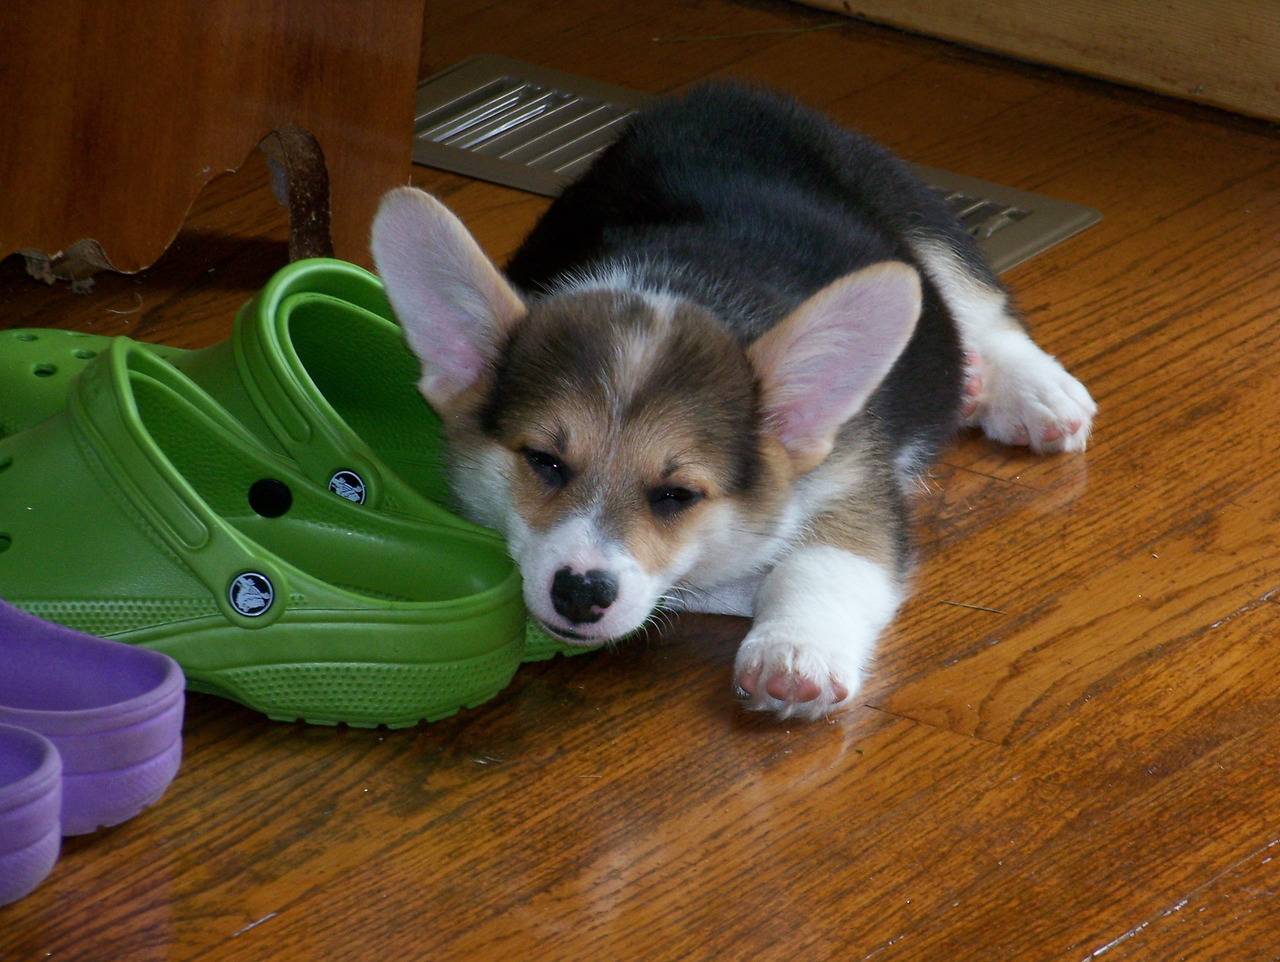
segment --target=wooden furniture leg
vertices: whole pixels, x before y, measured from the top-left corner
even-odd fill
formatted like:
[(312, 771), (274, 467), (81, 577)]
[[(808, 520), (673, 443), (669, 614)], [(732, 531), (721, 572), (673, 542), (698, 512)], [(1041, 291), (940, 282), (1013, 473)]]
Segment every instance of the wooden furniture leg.
[(413, 114), (424, 0), (385, 0), (377, 4), (354, 4), (346, 0), (202, 0), (140, 0), (127, 4), (103, 4), (85, 0), (51, 0), (35, 11), (27, 4), (0, 4), (0, 89), (7, 91), (0, 148), (0, 258), (22, 251), (36, 276), (82, 282), (99, 269), (133, 273), (152, 264), (171, 243), (199, 190), (216, 174), (237, 169), (258, 144), (286, 171), (294, 255), (325, 253), (367, 264), (367, 228), (382, 192), (409, 179)]

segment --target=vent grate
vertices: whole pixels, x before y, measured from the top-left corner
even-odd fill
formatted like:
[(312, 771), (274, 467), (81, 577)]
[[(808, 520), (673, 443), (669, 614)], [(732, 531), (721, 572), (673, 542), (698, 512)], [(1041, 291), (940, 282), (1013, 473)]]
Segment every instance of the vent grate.
[(617, 136), (617, 128), (633, 114), (635, 108), (502, 76), (453, 101), (430, 109), (415, 119), (415, 139), (437, 146), (465, 151), (550, 173), (563, 183), (575, 177)]
[[(415, 113), (413, 162), (553, 197), (615, 139), (621, 125), (651, 98), (634, 91), (500, 57), (476, 55), (420, 83)], [(911, 165), (922, 178), (940, 192), (984, 250), (994, 269), (1002, 272), (1096, 223), (1102, 215), (1090, 208), (919, 165)]]

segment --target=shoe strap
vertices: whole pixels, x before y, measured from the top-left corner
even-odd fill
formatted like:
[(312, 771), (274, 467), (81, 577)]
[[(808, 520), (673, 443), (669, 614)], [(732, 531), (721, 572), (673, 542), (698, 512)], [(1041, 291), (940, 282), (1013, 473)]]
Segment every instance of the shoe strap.
[(254, 299), (266, 316), (275, 314), (285, 299), (298, 293), (309, 293), (329, 297), (343, 302), (394, 324), (394, 314), (381, 282), (373, 273), (352, 263), (332, 258), (310, 258), (293, 262), (275, 273)]
[[(340, 314), (345, 324), (371, 327), (371, 336), (400, 340), (399, 329), (391, 321), (328, 295), (307, 292), (288, 295), (269, 311), (263, 304), (252, 300), (238, 315), (232, 338), (236, 366), (247, 394), (257, 413), (284, 452), (300, 466), (302, 474), (334, 491), (340, 480), (354, 476), (363, 488), (362, 504), (384, 510), (399, 511), (443, 522), (450, 520), (444, 512), (432, 508), (420, 494), (410, 488), (345, 421), (316, 386), (294, 348), (288, 331), (292, 312), (320, 304)], [(361, 358), (352, 358), (353, 365), (363, 363)]]
[[(252, 410), (238, 410), (231, 396), (224, 401), (237, 417), (257, 420), (284, 453), (298, 465), (302, 474), (316, 483), (369, 508), (401, 514), (473, 532), (483, 531), (447, 510), (402, 478), (338, 413), (316, 385), (294, 347), (290, 328), (293, 312), (319, 306), (337, 316), (344, 328), (365, 332), (372, 342), (383, 338), (410, 356), (380, 280), (365, 269), (342, 261), (320, 258), (295, 262), (280, 271), (238, 312), (229, 343), (243, 396)], [(369, 358), (351, 358), (352, 366), (369, 362)], [(351, 495), (363, 488), (363, 499)]]
[[(283, 451), (297, 463), (303, 475), (324, 486), (345, 473), (358, 477), (365, 491), (361, 502), (377, 507), (385, 504), (388, 481), (395, 482), (382, 463), (337, 413), (316, 387), (288, 338), (289, 309), (300, 302), (317, 299), (332, 300), (322, 295), (296, 294), (268, 315), (252, 301), (239, 313), (232, 337), (236, 366), (246, 392), (257, 413)], [(355, 323), (389, 323), (348, 305), (344, 307)]]
[[(68, 411), (81, 448), (89, 461), (98, 465), (156, 533), (209, 589), (221, 613), (232, 623), (245, 628), (261, 628), (276, 622), (289, 605), (290, 583), (281, 564), (219, 518), (160, 449), (142, 421), (133, 392), (133, 380), (154, 371), (163, 386), (179, 377), (191, 387), (189, 399), (212, 430), (225, 433), (240, 448), (271, 458), (251, 434), (217, 407), (202, 391), (167, 364), (128, 337), (115, 338), (108, 350), (88, 364), (72, 385), (68, 396)], [(248, 606), (237, 607), (236, 600), (246, 588), (263, 585), (250, 576), (256, 576), (271, 587), (271, 601), (257, 613), (247, 614)]]

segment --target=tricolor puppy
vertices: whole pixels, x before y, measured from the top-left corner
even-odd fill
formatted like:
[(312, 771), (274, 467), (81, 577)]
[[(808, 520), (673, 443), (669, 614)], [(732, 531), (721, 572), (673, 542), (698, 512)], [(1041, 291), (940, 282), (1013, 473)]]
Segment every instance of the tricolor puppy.
[(523, 575), (527, 607), (549, 632), (574, 645), (597, 646), (635, 632), (665, 609), (754, 616), (736, 660), (736, 685), (750, 707), (816, 719), (853, 700), (876, 641), (901, 603), (907, 556), (905, 497), (960, 423), (979, 425), (994, 439), (1044, 451), (1084, 449), (1095, 405), (1084, 388), (1029, 338), (973, 241), (938, 197), (885, 150), (784, 98), (745, 87), (716, 84), (641, 112), (617, 142), (549, 208), (502, 274), (455, 217), (427, 193), (404, 187), (386, 195), (373, 226), (373, 253), (393, 306), (423, 367), (420, 390), (443, 418), (450, 450), (452, 483), (465, 514), (504, 533)]

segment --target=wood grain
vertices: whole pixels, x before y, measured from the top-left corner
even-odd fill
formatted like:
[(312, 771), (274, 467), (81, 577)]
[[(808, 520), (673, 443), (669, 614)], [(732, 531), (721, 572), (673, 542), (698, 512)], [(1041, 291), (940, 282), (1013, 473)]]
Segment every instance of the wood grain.
[(1266, 0), (1098, 0), (1065, 4), (1044, 0), (1017, 0), (996, 5), (969, 0), (805, 0), (813, 5), (1035, 62), (1063, 68), (1273, 120), (1280, 119), (1280, 84), (1275, 67), (1280, 60), (1280, 12)]
[[(119, 828), (68, 841), (52, 877), (26, 900), (0, 910), (0, 959), (35, 960), (676, 960), (1188, 960), (1222, 962), (1280, 958), (1276, 863), (1280, 847), (1280, 660), (1280, 447), (1274, 427), (1280, 390), (1280, 156), (1275, 128), (1080, 82), (781, 3), (671, 0), (607, 9), (583, 0), (469, 0), (429, 7), (420, 60), (426, 73), (479, 51), (507, 55), (657, 93), (713, 75), (742, 75), (787, 87), (924, 163), (1088, 204), (1105, 213), (1099, 225), (1008, 274), (1039, 340), (1085, 379), (1102, 408), (1088, 454), (1039, 458), (967, 435), (950, 447), (915, 499), (918, 559), (914, 593), (885, 639), (859, 708), (826, 724), (781, 724), (740, 712), (729, 691), (733, 653), (747, 626), (735, 618), (683, 617), (667, 633), (594, 654), (522, 667), (512, 685), (487, 705), (434, 724), (392, 733), (276, 724), (217, 698), (190, 696), (182, 771), (161, 803)], [(0, 263), (0, 325), (64, 327), (200, 347), (226, 337), (234, 310), (287, 260), (288, 227), (259, 158), (209, 183), (162, 261), (135, 276), (101, 275), (91, 296), (31, 283), (13, 258)], [(421, 168), (410, 175), (456, 209), (494, 258), (505, 259), (545, 206), (545, 199)]]
[(39, 17), (18, 3), (0, 8), (0, 88), (7, 93), (0, 157), (0, 257), (28, 248), (53, 256), (85, 238), (97, 242), (109, 266), (129, 274), (153, 263), (172, 241), (199, 191), (217, 174), (239, 168), (264, 137), (295, 124), (315, 137), (327, 170), (334, 246), (339, 256), (364, 261), (368, 224), (380, 193), (401, 182), (410, 151), (411, 110), (422, 0), (398, 0), (368, 9), (330, 0), (271, 0), (249, 6), (229, 0), (210, 0), (194, 5), (166, 0), (113, 4), (58, 0), (42, 6)]

